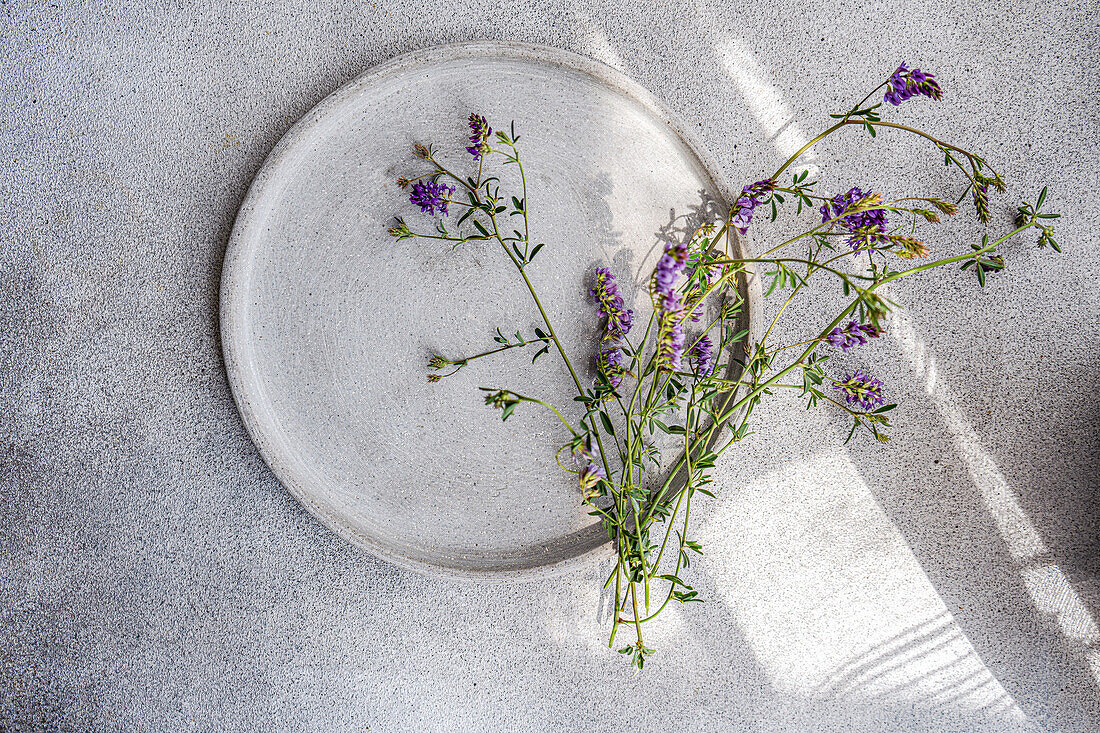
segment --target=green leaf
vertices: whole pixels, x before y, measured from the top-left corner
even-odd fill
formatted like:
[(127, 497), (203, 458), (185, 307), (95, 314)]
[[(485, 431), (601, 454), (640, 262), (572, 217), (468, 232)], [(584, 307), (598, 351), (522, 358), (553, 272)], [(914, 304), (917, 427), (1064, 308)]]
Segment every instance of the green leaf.
[(528, 258), (528, 262), (534, 259), (534, 258), (541, 249), (541, 248), (545, 246), (545, 243), (538, 243), (532, 250)]
[(609, 434), (614, 435), (615, 433), (614, 427), (609, 417), (605, 412), (601, 411), (600, 414), (601, 421), (604, 428)]

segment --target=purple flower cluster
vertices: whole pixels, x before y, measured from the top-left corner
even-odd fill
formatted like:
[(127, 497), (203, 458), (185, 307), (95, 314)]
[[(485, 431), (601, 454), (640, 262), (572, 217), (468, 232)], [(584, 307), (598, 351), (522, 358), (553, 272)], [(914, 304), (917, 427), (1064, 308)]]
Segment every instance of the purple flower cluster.
[(433, 215), (437, 209), (441, 215), (448, 215), (449, 196), (456, 192), (454, 187), (441, 184), (429, 179), (413, 183), (410, 202), (420, 207), (422, 212)]
[(870, 411), (884, 404), (885, 400), (882, 391), (885, 385), (880, 381), (860, 371), (846, 375), (844, 381), (835, 384), (834, 388), (843, 392), (848, 405), (857, 405), (865, 411)]
[(617, 339), (626, 335), (632, 326), (633, 316), (633, 311), (625, 307), (623, 299), (619, 293), (614, 276), (608, 268), (597, 268), (595, 285), (590, 291), (590, 295), (598, 301), (600, 314), (608, 319), (606, 329), (607, 337)]
[(777, 182), (773, 179), (765, 179), (743, 187), (742, 194), (735, 203), (735, 212), (730, 222), (742, 235), (746, 234), (753, 215), (753, 209), (767, 198), (775, 188)]
[(917, 95), (923, 95), (938, 101), (942, 95), (941, 89), (935, 80), (933, 74), (924, 72), (919, 69), (909, 70), (903, 62), (891, 76), (888, 82), (889, 87), (884, 97), (884, 101), (896, 106)]
[(665, 245), (664, 253), (655, 267), (653, 278), (654, 291), (660, 296), (667, 297), (672, 295), (677, 278), (684, 272), (687, 263), (688, 249), (686, 244), (670, 242)]
[(573, 451), (573, 457), (576, 464), (579, 468), (579, 484), (587, 497), (601, 479), (606, 479), (606, 473), (598, 463), (591, 447), (591, 438), (589, 437), (585, 444), (578, 444)]
[(483, 155), (487, 154), (490, 150), (487, 139), (493, 132), (485, 117), (472, 112), (468, 123), (472, 133), (469, 138), (471, 145), (466, 148), (469, 153), (473, 156), (474, 160), (480, 160)]
[(703, 334), (689, 350), (689, 358), (693, 366), (696, 373), (704, 376), (709, 375), (713, 367), (713, 344), (709, 336)]
[(628, 371), (625, 358), (618, 343), (630, 330), (633, 320), (633, 311), (627, 308), (619, 292), (613, 275), (608, 268), (597, 268), (595, 286), (590, 291), (590, 295), (598, 302), (600, 315), (607, 318), (603, 343), (596, 357), (596, 367), (616, 388), (621, 382), (623, 377)]
[(841, 348), (845, 352), (856, 346), (866, 344), (869, 338), (876, 338), (882, 335), (883, 331), (870, 324), (861, 324), (853, 320), (843, 327), (838, 326), (829, 332), (825, 337), (826, 341), (832, 346)]
[(625, 356), (618, 345), (602, 346), (597, 354), (595, 363), (598, 371), (606, 377), (613, 387), (617, 387), (621, 384), (623, 377), (629, 372)]
[(888, 220), (884, 209), (877, 209), (866, 211), (858, 211), (845, 215), (857, 203), (872, 194), (864, 193), (859, 187), (854, 187), (844, 194), (839, 194), (821, 206), (822, 222), (827, 222), (836, 217), (842, 217), (837, 224), (852, 235), (846, 242), (857, 252), (864, 249), (873, 249), (877, 245), (885, 242), (883, 236), (887, 231)]
[(683, 304), (679, 293), (675, 288), (677, 279), (684, 271), (688, 256), (688, 248), (686, 244), (669, 242), (655, 269), (653, 277), (653, 290), (656, 301), (659, 328), (658, 332), (657, 355), (658, 366), (666, 366), (674, 371), (680, 369), (684, 348), (685, 339), (682, 323)]

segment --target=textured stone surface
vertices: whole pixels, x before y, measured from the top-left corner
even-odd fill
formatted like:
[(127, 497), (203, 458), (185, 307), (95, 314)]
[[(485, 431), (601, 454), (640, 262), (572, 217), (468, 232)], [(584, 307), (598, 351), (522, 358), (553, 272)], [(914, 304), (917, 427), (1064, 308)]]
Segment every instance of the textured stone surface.
[[(0, 246), (0, 403), (0, 727), (11, 729), (618, 730), (641, 727), (712, 730), (1094, 730), (1100, 723), (1096, 484), (1100, 469), (1095, 351), (1100, 331), (1094, 222), (1099, 214), (1097, 19), (1085, 4), (990, 2), (915, 9), (905, 3), (594, 3), (582, 1), (508, 4), (317, 3), (174, 9), (151, 3), (64, 9), (8, 2), (1, 5)], [(600, 644), (606, 616), (593, 577), (568, 576), (535, 585), (471, 585), (423, 578), (372, 559), (321, 527), (274, 480), (244, 432), (228, 392), (217, 335), (218, 281), (226, 240), (244, 191), (267, 153), (294, 120), (345, 81), (396, 53), (443, 42), (485, 38), (547, 43), (592, 56), (624, 71), (691, 121), (730, 181), (754, 180), (773, 168), (832, 112), (902, 59), (938, 72), (948, 94), (943, 104), (913, 102), (896, 113), (961, 144), (980, 146), (1007, 176), (1010, 189), (994, 206), (1001, 226), (1015, 200), (1049, 182), (1052, 205), (1068, 215), (1061, 225), (1062, 257), (1022, 244), (1009, 252), (1010, 273), (979, 292), (967, 272), (904, 285), (892, 294), (911, 309), (874, 348), (841, 360), (841, 366), (873, 366), (904, 405), (890, 446), (844, 443), (840, 417), (779, 398), (761, 412), (754, 439), (720, 469), (720, 498), (699, 510), (700, 536), (709, 553), (693, 574), (708, 603), (673, 612), (653, 634), (654, 665), (638, 678)], [(933, 191), (957, 185), (926, 146), (892, 135), (882, 146), (854, 133), (815, 151), (825, 187)], [(960, 219), (930, 241), (938, 250), (965, 246), (981, 229)]]

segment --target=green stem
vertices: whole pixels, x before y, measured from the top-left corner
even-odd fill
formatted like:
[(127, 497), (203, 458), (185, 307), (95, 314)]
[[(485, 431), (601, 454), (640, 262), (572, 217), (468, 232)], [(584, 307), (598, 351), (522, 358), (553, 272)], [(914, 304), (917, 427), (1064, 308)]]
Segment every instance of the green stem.
[(466, 366), (471, 361), (515, 348), (523, 347), (539, 343), (544, 343), (550, 340), (550, 337), (544, 338), (537, 338), (521, 343), (510, 344), (457, 360), (450, 360), (450, 364)]
[[(490, 219), (493, 225), (495, 237), (508, 257), (516, 267), (537, 307), (550, 335), (574, 382), (580, 396), (584, 397), (584, 391), (577, 374), (562, 344), (553, 327), (550, 319), (531, 281), (527, 275), (525, 269), (508, 247), (499, 232), (499, 227), (495, 215), (490, 215)], [(607, 459), (600, 433), (596, 428), (595, 419), (591, 418), (590, 423), (595, 433), (606, 475), (611, 476), (610, 464)]]

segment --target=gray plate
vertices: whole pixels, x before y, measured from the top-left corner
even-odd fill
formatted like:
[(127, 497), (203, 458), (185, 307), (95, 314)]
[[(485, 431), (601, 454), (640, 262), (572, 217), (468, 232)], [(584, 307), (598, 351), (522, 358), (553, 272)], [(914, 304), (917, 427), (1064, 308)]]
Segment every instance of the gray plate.
[[(574, 385), (553, 351), (531, 366), (532, 350), (517, 350), (475, 364), (437, 385), (425, 381), (429, 354), (456, 356), (489, 349), (495, 328), (530, 335), (540, 318), (499, 245), (471, 244), (453, 251), (443, 243), (420, 240), (393, 241), (385, 232), (397, 214), (421, 231), (431, 230), (431, 219), (417, 212), (393, 181), (425, 170), (411, 154), (413, 142), (433, 143), (456, 170), (473, 171), (464, 147), (467, 115), (477, 110), (501, 128), (515, 119), (528, 176), (532, 237), (547, 244), (529, 271), (584, 381), (592, 380), (591, 355), (600, 325), (586, 294), (595, 266), (610, 264), (644, 327), (649, 311), (645, 282), (665, 240), (718, 215), (723, 194), (696, 147), (653, 97), (611, 68), (562, 51), (516, 44), (477, 43), (442, 47), (404, 55), (365, 73), (321, 102), (285, 135), (259, 172), (239, 212), (226, 256), (221, 295), (222, 338), (229, 380), (246, 427), (272, 470), (296, 498), (329, 528), (375, 555), (417, 571), (461, 576), (532, 577), (585, 556), (598, 556), (608, 537), (582, 507), (574, 477), (555, 467), (555, 451), (568, 438), (551, 414), (525, 404), (505, 423), (482, 402), (479, 386), (508, 388), (555, 402), (575, 418)], [(516, 184), (511, 171), (502, 174), (507, 188)]]

